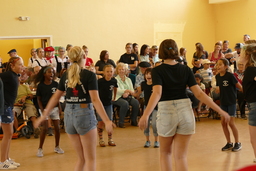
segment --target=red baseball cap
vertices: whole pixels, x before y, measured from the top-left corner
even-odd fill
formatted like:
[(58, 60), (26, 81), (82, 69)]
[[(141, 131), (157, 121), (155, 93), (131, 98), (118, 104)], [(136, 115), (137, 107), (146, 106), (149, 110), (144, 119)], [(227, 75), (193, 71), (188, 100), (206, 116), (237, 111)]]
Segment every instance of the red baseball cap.
[(51, 52), (56, 50), (54, 48), (50, 46), (51, 47), (48, 47), (44, 48), (44, 52), (45, 51)]

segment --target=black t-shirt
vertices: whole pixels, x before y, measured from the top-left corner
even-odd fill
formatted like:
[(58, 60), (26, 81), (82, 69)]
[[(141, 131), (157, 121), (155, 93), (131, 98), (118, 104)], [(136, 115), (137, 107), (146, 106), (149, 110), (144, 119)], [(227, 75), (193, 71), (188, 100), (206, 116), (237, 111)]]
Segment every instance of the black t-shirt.
[(125, 53), (126, 54), (123, 54), (120, 58), (119, 62), (127, 63), (128, 64), (134, 64), (135, 61), (138, 61), (138, 56), (137, 55), (133, 53), (129, 54)]
[(222, 50), (223, 55), (224, 54), (231, 53), (233, 51), (229, 48), (225, 51)]
[(19, 85), (18, 76), (15, 72), (11, 71), (7, 71), (5, 72), (0, 74), (0, 76), (2, 80), (4, 88), (4, 103), (6, 106), (10, 106), (13, 107), (15, 100), (17, 96), (18, 87)]
[(102, 78), (98, 80), (99, 96), (104, 106), (107, 106), (113, 104), (111, 103), (112, 99), (112, 94), (114, 87), (118, 88), (117, 81), (115, 78), (110, 78), (112, 79), (108, 81), (104, 78)]
[(107, 62), (101, 60), (97, 61), (98, 62), (94, 65), (99, 67), (99, 71), (103, 71), (104, 66), (107, 65), (112, 65), (115, 69), (116, 67), (115, 62), (113, 60), (109, 59), (108, 60)]
[(193, 87), (191, 86), (197, 85), (196, 81), (195, 80), (194, 75), (189, 67), (185, 65), (178, 63), (174, 65), (170, 65), (164, 63), (152, 69), (152, 76), (153, 86), (156, 85), (161, 85), (162, 87), (162, 93), (160, 101), (175, 100), (181, 99), (188, 98), (187, 94), (186, 93), (186, 86)]
[(90, 97), (89, 90), (98, 90), (98, 88), (96, 76), (93, 72), (83, 69), (80, 73), (80, 80), (82, 84), (83, 85), (76, 85), (76, 87), (74, 88), (67, 87), (67, 72), (64, 73), (59, 83), (58, 89), (61, 91), (66, 91), (66, 102), (69, 103), (91, 103), (91, 99)]
[[(123, 54), (120, 58), (119, 62), (127, 63), (128, 64), (134, 64), (135, 61), (138, 61), (138, 56), (137, 55), (133, 53), (129, 54), (125, 53), (126, 54)], [(130, 70), (132, 74), (136, 74), (136, 69), (132, 70)]]
[[(51, 81), (53, 82), (49, 85), (44, 84), (46, 83), (40, 82), (38, 85), (36, 93), (36, 96), (40, 96), (41, 98), (42, 103), (43, 107), (44, 108), (45, 108), (52, 95), (56, 92), (58, 85), (58, 83), (54, 81)], [(58, 106), (57, 104), (56, 107)]]
[(220, 76), (220, 74), (217, 74), (216, 77), (216, 86), (219, 86), (220, 90), (220, 99), (221, 105), (231, 105), (236, 104), (236, 98), (237, 93), (236, 84), (238, 82), (234, 75), (232, 73), (228, 72), (226, 72), (226, 74), (224, 76)]
[(255, 102), (256, 102), (256, 67), (247, 67), (244, 73), (244, 76), (242, 84), (243, 86), (243, 91), (245, 98), (246, 101), (250, 103)]

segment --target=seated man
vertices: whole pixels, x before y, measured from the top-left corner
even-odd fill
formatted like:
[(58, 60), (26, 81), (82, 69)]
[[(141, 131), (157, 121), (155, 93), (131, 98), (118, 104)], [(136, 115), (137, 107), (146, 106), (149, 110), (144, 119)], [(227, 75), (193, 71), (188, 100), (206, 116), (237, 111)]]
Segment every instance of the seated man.
[[(24, 84), (28, 78), (25, 72), (23, 72), (20, 77), (20, 84), (18, 88), (18, 91), (17, 98), (16, 98), (13, 110), (16, 114), (16, 116), (19, 116), (21, 113), (21, 107), (15, 105), (19, 105), (25, 103), (25, 109), (27, 117), (32, 121), (33, 125), (35, 124), (36, 119), (37, 115), (38, 117), (37, 110), (34, 105), (31, 99), (33, 99), (33, 95), (31, 91), (28, 86)], [(37, 138), (39, 137), (40, 132), (39, 128), (34, 128), (34, 137)], [(15, 123), (15, 127), (18, 127), (18, 123)]]

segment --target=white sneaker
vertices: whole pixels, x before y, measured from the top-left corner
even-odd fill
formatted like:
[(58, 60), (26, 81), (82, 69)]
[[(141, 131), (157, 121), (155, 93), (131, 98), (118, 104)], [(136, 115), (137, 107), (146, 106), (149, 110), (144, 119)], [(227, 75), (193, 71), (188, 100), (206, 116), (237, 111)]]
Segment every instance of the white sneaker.
[(17, 169), (17, 166), (13, 165), (7, 160), (5, 162), (1, 163), (0, 164), (0, 170), (12, 170)]
[(44, 156), (43, 153), (43, 149), (42, 148), (38, 148), (37, 156), (39, 157), (43, 157)]
[(58, 153), (59, 154), (63, 154), (64, 153), (64, 149), (63, 151), (58, 145), (56, 148), (55, 146), (54, 152)]
[(20, 163), (15, 162), (13, 159), (10, 158), (6, 160), (10, 161), (8, 162), (17, 167), (21, 166), (20, 165)]

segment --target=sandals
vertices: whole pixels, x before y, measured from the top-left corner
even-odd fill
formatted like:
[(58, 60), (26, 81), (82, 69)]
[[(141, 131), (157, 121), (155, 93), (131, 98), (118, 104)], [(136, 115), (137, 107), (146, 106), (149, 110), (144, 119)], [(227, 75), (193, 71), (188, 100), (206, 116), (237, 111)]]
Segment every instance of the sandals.
[(114, 143), (113, 139), (109, 139), (108, 141), (108, 145), (111, 146), (116, 146), (115, 141)]
[(105, 147), (106, 146), (104, 140), (102, 139), (100, 139), (99, 143), (100, 147)]

